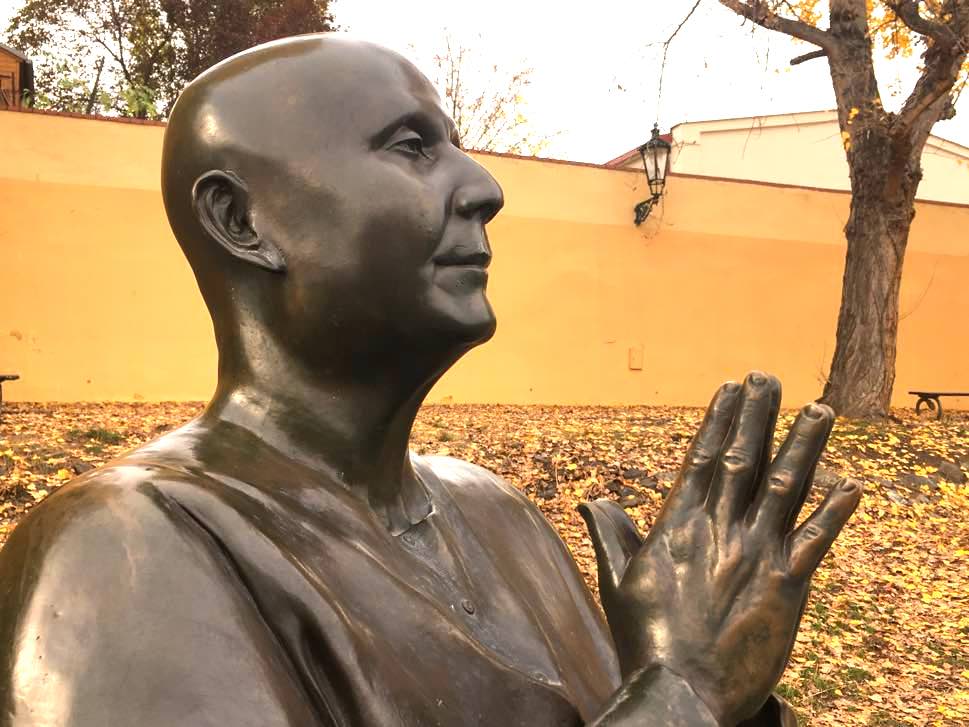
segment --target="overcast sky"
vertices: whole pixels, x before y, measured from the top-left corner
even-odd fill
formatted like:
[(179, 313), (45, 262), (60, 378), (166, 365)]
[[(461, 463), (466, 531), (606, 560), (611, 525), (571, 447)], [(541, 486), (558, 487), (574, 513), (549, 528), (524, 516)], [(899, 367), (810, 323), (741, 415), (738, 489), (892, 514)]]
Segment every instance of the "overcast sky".
[[(603, 162), (645, 141), (655, 120), (665, 132), (678, 122), (835, 108), (826, 62), (822, 58), (790, 68), (788, 60), (813, 48), (780, 35), (752, 29), (714, 0), (705, 0), (670, 47), (661, 99), (657, 96), (662, 43), (681, 20), (694, 1), (608, 0), (576, 2), (572, 0), (497, 0), (476, 4), (450, 0), (334, 0), (331, 7), (337, 23), (347, 32), (394, 48), (426, 68), (448, 32), (473, 50), (482, 62), (512, 68), (534, 68), (528, 99), (528, 119), (539, 134), (557, 133), (545, 155), (581, 161)], [(915, 58), (902, 65), (881, 70), (885, 106), (896, 109), (914, 81), (911, 71)], [(956, 119), (938, 124), (933, 133), (969, 146), (969, 102), (961, 101)], [(5, 29), (9, 18), (23, 0), (0, 0), (0, 28)]]

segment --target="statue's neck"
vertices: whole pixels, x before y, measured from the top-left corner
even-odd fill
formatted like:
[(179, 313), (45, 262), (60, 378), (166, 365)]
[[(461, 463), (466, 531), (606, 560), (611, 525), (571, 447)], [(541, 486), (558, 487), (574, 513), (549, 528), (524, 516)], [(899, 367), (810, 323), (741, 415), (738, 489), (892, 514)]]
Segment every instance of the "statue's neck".
[(245, 428), (267, 444), (293, 460), (332, 475), (372, 508), (377, 518), (396, 534), (425, 519), (431, 509), (425, 490), (412, 467), (409, 450), (410, 432), (421, 404), (436, 381), (468, 348), (438, 337), (409, 345), (399, 344), (391, 353), (380, 346), (366, 347), (367, 339), (358, 331), (359, 340), (320, 346), (303, 357), (293, 353), (285, 340), (262, 321), (250, 320), (225, 321), (216, 317), (216, 329), (219, 348), (219, 380), (216, 393), (203, 418), (203, 424), (226, 421)]
[(427, 496), (411, 464), (409, 449), (410, 432), (420, 406), (432, 382), (407, 390), (397, 382), (374, 380), (328, 384), (318, 381), (310, 382), (291, 371), (275, 371), (273, 377), (245, 376), (234, 378), (221, 377), (217, 391), (202, 419), (212, 425), (225, 421), (247, 429), (271, 447), (306, 466), (332, 474), (372, 508), (376, 517), (394, 534), (398, 534), (424, 519), (431, 512)]

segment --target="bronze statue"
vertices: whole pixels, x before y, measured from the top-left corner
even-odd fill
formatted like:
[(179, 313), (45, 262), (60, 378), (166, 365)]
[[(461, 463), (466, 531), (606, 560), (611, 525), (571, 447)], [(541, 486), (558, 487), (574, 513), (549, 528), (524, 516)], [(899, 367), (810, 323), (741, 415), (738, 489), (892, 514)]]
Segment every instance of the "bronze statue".
[(407, 441), (417, 410), (434, 381), (467, 350), (491, 337), (496, 323), (485, 294), (490, 256), (485, 226), (502, 207), (502, 192), (492, 177), (459, 149), (455, 130), (430, 83), (406, 60), (379, 47), (332, 36), (305, 36), (261, 46), (220, 63), (188, 86), (174, 108), (165, 137), (162, 182), (166, 210), (213, 318), (219, 353), (218, 390), (200, 418), (68, 485), (33, 510), (12, 534), (0, 557), (0, 724), (22, 726), (254, 727), (541, 726), (793, 725), (790, 711), (771, 693), (789, 656), (812, 574), (859, 500), (859, 485), (844, 481), (801, 526), (793, 527), (833, 421), (830, 409), (808, 404), (773, 460), (770, 446), (781, 396), (777, 380), (757, 373), (718, 390), (662, 514), (644, 541), (619, 505), (602, 501), (583, 506), (597, 552), (606, 626), (563, 542), (526, 497), (488, 471), (454, 459), (410, 455)]

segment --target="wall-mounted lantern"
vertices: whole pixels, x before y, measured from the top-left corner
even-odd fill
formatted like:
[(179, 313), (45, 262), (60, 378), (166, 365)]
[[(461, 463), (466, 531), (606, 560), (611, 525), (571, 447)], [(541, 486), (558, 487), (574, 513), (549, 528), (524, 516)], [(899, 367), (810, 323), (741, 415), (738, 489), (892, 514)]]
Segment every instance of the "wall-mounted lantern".
[(648, 216), (654, 204), (659, 200), (663, 193), (671, 144), (660, 137), (658, 125), (654, 124), (651, 139), (638, 148), (642, 158), (644, 171), (648, 181), (651, 197), (641, 202), (635, 206), (635, 225), (640, 225)]

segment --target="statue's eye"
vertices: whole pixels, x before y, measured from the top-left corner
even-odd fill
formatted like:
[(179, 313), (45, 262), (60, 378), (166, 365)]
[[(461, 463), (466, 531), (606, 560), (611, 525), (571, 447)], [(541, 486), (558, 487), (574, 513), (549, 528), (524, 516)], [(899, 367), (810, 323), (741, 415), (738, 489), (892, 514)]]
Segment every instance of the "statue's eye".
[(403, 152), (412, 156), (426, 156), (423, 140), (418, 135), (409, 135), (409, 136), (399, 139), (392, 144), (392, 148)]

